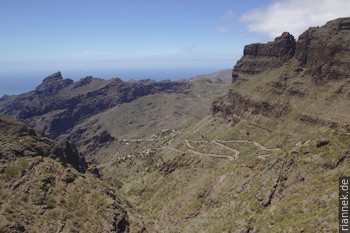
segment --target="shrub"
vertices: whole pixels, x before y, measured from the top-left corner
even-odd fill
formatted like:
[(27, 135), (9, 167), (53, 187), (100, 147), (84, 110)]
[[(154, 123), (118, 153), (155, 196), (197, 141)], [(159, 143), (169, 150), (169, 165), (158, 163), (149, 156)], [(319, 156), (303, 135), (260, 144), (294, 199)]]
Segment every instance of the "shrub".
[(28, 165), (28, 163), (26, 159), (24, 158), (18, 158), (17, 160), (7, 166), (3, 171), (2, 178), (8, 180), (15, 176), (26, 169)]
[(56, 205), (56, 201), (54, 197), (53, 196), (49, 196), (47, 199), (46, 203), (47, 207), (47, 208), (51, 209), (55, 207)]

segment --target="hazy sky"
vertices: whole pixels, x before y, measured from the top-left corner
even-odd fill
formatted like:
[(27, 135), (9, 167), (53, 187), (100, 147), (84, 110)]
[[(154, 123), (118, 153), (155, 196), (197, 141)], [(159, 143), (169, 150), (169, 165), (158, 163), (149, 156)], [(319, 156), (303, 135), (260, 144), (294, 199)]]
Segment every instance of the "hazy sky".
[(35, 71), (48, 72), (75, 70), (131, 69), (178, 68), (210, 68), (214, 69), (231, 68), (242, 53), (244, 45), (253, 42), (266, 42), (286, 31), (293, 33), (296, 38), (310, 26), (318, 26), (334, 18), (349, 16), (350, 0), (224, 0), (204, 0), (198, 1), (186, 0), (127, 0), (61, 0), (57, 1), (47, 0), (0, 0), (0, 85), (8, 77), (16, 73), (37, 72)]

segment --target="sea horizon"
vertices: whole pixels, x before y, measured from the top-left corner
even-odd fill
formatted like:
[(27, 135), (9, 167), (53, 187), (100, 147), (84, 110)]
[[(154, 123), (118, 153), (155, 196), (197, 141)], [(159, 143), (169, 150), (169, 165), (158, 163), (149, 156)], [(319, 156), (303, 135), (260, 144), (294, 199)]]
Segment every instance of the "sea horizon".
[(104, 79), (119, 78), (124, 81), (149, 79), (158, 81), (165, 80), (185, 80), (194, 77), (207, 74), (214, 73), (221, 70), (230, 69), (230, 68), (219, 67), (217, 68), (166, 68), (154, 69), (150, 68), (136, 69), (117, 69), (83, 70), (54, 70), (50, 71), (46, 70), (40, 71), (26, 71), (6, 72), (0, 73), (0, 98), (6, 95), (17, 95), (35, 90), (36, 87), (41, 84), (45, 77), (59, 71), (62, 73), (62, 77), (66, 79), (70, 79), (77, 81), (88, 76)]

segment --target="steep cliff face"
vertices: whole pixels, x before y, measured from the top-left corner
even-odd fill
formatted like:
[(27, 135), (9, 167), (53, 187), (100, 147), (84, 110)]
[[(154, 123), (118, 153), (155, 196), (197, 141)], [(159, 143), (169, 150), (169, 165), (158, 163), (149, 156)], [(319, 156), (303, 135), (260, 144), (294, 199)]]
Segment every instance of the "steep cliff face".
[(227, 95), (215, 101), (212, 107), (213, 114), (222, 116), (235, 124), (242, 120), (261, 127), (267, 130), (272, 131), (283, 128), (301, 133), (302, 129), (319, 129), (323, 127), (332, 128), (344, 127), (350, 120), (347, 106), (350, 99), (350, 32), (349, 28), (350, 18), (342, 18), (330, 22), (319, 28), (310, 28), (300, 36), (296, 43), (291, 35), (285, 33), (274, 41), (266, 44), (253, 44), (245, 47), (243, 57), (238, 61), (233, 70), (233, 86)]
[(350, 58), (349, 52), (350, 42), (350, 18), (341, 18), (329, 22), (325, 25), (321, 27), (311, 27), (301, 35), (296, 42), (293, 36), (286, 32), (272, 42), (265, 44), (253, 44), (245, 46), (243, 56), (236, 64), (233, 71), (233, 78), (236, 78), (240, 73), (251, 75), (257, 74), (280, 67), (293, 57), (298, 61), (298, 67), (295, 68), (300, 70), (304, 68), (308, 70), (316, 83), (323, 83), (330, 80), (349, 77), (349, 70), (348, 70)]
[(276, 38), (275, 41), (264, 44), (260, 43), (248, 45), (244, 47), (244, 54), (242, 58), (238, 61), (234, 69), (234, 74), (238, 73), (251, 74), (256, 74), (282, 66), (285, 62), (293, 57), (295, 50), (296, 43), (294, 37), (285, 31), (281, 36)]
[(350, 22), (350, 18), (343, 18), (329, 22), (321, 28), (311, 28), (303, 33), (299, 38), (296, 47), (295, 57), (298, 61), (301, 68), (308, 69), (315, 82), (321, 84), (328, 81), (338, 79), (346, 79), (350, 78)]

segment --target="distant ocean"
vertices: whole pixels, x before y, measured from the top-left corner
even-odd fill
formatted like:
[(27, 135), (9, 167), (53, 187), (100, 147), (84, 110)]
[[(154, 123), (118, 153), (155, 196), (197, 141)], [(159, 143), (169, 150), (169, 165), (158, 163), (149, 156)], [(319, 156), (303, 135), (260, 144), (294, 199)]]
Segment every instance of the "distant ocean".
[[(63, 78), (69, 78), (76, 81), (87, 76), (91, 76), (96, 78), (109, 79), (117, 77), (125, 81), (133, 79), (136, 80), (144, 79), (165, 80), (175, 80), (188, 79), (200, 75), (212, 73), (226, 68), (193, 68), (195, 69), (186, 68), (184, 69), (131, 69), (109, 70), (66, 70), (61, 70)], [(19, 94), (33, 90), (39, 85), (40, 85), (43, 79), (53, 73), (59, 70), (51, 70), (53, 71), (29, 72), (11, 72), (4, 73), (0, 72), (0, 98), (4, 95), (14, 95)]]

